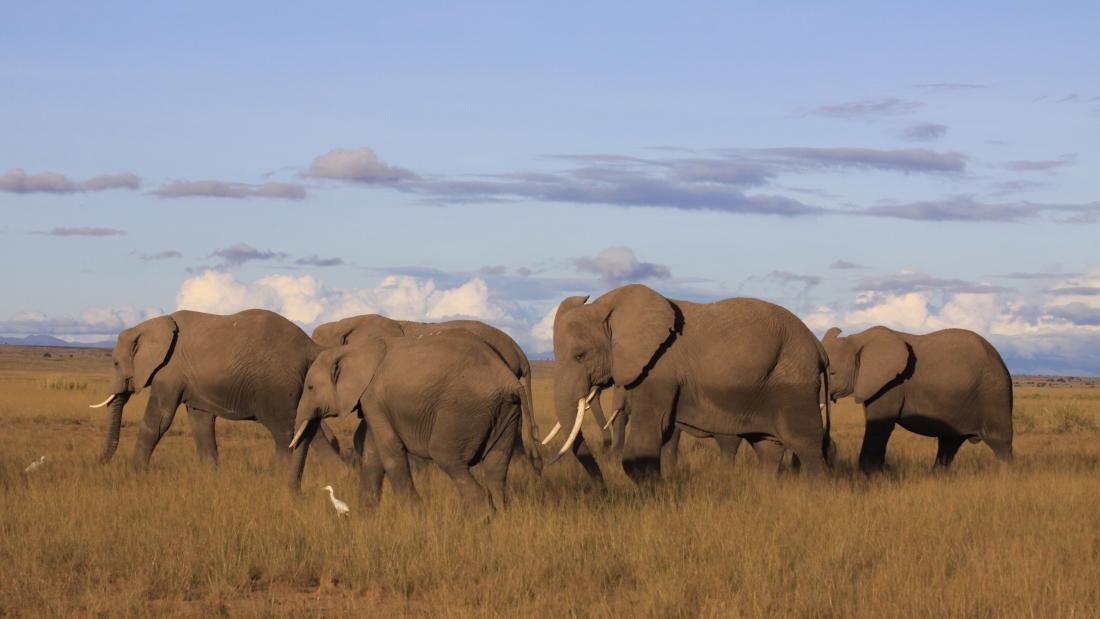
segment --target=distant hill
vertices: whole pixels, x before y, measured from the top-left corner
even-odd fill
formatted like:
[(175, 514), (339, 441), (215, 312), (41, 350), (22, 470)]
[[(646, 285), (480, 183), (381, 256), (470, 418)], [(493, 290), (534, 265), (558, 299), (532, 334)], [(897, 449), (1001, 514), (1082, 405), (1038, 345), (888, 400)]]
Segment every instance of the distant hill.
[(18, 337), (0, 336), (0, 345), (44, 346), (57, 347), (98, 348), (113, 348), (116, 340), (106, 340), (95, 342), (71, 342), (48, 335), (41, 334), (39, 335), (31, 335), (24, 337)]

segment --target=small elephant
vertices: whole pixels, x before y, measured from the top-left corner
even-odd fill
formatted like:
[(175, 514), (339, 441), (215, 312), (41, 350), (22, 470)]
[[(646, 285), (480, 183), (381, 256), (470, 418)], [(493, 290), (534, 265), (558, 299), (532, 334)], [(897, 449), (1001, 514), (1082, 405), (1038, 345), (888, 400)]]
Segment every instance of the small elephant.
[[(532, 378), (530, 362), (521, 347), (505, 332), (480, 321), (472, 320), (455, 320), (436, 323), (428, 323), (395, 320), (378, 314), (369, 314), (351, 317), (317, 326), (312, 337), (320, 346), (329, 347), (360, 343), (376, 337), (419, 337), (447, 330), (462, 329), (482, 339), (501, 357), (523, 385), (523, 396), (524, 418), (532, 425), (528, 433), (538, 435), (533, 409)], [(536, 472), (542, 470), (540, 459)]]
[(587, 404), (603, 389), (618, 385), (628, 391), (629, 421), (621, 458), (624, 470), (635, 482), (660, 473), (660, 454), (677, 428), (701, 436), (748, 438), (764, 468), (777, 470), (785, 447), (799, 456), (804, 471), (823, 471), (830, 442), (818, 403), (827, 363), (821, 344), (803, 323), (787, 309), (757, 299), (737, 298), (705, 304), (669, 299), (640, 284), (618, 287), (588, 304), (587, 297), (570, 297), (560, 304), (554, 321), (555, 401), (559, 423), (572, 429), (557, 458), (571, 450), (594, 480), (602, 483), (602, 475), (579, 430)]
[[(102, 461), (109, 461), (117, 449), (124, 406), (131, 396), (149, 386), (151, 391), (132, 461), (139, 468), (147, 465), (155, 447), (171, 425), (180, 403), (186, 406), (200, 457), (216, 463), (218, 455), (214, 426), (216, 417), (258, 421), (271, 432), (278, 457), (290, 456), (287, 442), (292, 434), (295, 410), (307, 369), (321, 349), (295, 324), (273, 312), (255, 309), (227, 316), (188, 311), (152, 318), (122, 332), (112, 353), (113, 369), (109, 398), (92, 408), (110, 406), (110, 418)], [(338, 443), (331, 446), (339, 453)]]
[(896, 424), (916, 434), (938, 438), (939, 445), (934, 467), (949, 467), (963, 441), (985, 441), (1001, 462), (1012, 460), (1012, 414), (1013, 398), (1011, 377), (1001, 357), (990, 343), (974, 332), (961, 329), (947, 329), (924, 335), (915, 335), (877, 326), (859, 333), (839, 338), (840, 328), (831, 328), (821, 340), (829, 358), (831, 400), (850, 395), (864, 407), (866, 425), (859, 461), (860, 470), (868, 473), (883, 469), (888, 440)]
[[(613, 393), (612, 413), (608, 423), (612, 429), (612, 439), (611, 448), (614, 453), (621, 453), (622, 446), (625, 441), (626, 422), (629, 417), (629, 402), (628, 391), (621, 387), (615, 386)], [(712, 435), (689, 431), (695, 438), (713, 437), (719, 446), (721, 463), (727, 468), (733, 466), (741, 444), (743, 440), (740, 436)], [(668, 441), (661, 450), (661, 471), (669, 471), (676, 467), (678, 463), (680, 441), (682, 431), (680, 427), (675, 427)]]
[[(402, 337), (372, 338), (358, 344), (330, 348), (319, 355), (306, 376), (304, 393), (297, 407), (296, 432), (290, 444), (296, 455), (306, 453), (319, 419), (358, 412), (362, 415), (356, 443), (362, 444), (361, 498), (371, 503), (379, 498), (383, 476), (388, 475), (396, 493), (413, 499), (417, 494), (410, 474), (407, 453), (432, 460), (451, 477), (468, 506), (478, 511), (504, 507), (506, 477), (515, 442), (520, 438), (523, 386), (497, 353), (481, 339), (463, 330), (451, 330), (416, 338)], [(470, 466), (483, 462), (489, 497), (471, 474)], [(528, 437), (528, 458), (536, 454), (534, 436)], [(304, 464), (305, 456), (294, 460)]]

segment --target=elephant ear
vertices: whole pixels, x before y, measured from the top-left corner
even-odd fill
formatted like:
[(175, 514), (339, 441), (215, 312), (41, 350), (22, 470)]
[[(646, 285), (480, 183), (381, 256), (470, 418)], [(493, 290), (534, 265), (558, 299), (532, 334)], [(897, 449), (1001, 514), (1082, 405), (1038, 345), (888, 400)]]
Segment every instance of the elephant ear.
[(127, 353), (132, 369), (132, 389), (135, 394), (149, 385), (155, 372), (166, 363), (178, 333), (178, 326), (171, 316), (162, 316), (144, 322), (123, 332), (120, 336), (119, 343)]
[(387, 351), (386, 343), (380, 339), (374, 339), (349, 348), (345, 353), (337, 357), (331, 369), (333, 383), (335, 390), (335, 401), (338, 415), (344, 415), (353, 412), (359, 404), (361, 398), (375, 377)]
[(660, 347), (666, 342), (676, 326), (676, 313), (668, 300), (646, 286), (636, 284), (626, 286), (614, 291), (606, 323), (610, 334), (612, 358), (612, 375), (616, 385), (625, 387), (635, 382), (652, 360)]
[(856, 403), (862, 403), (872, 398), (888, 384), (904, 372), (908, 366), (909, 358), (908, 346), (896, 333), (884, 328), (875, 328), (861, 335), (858, 353), (858, 369), (853, 393)]

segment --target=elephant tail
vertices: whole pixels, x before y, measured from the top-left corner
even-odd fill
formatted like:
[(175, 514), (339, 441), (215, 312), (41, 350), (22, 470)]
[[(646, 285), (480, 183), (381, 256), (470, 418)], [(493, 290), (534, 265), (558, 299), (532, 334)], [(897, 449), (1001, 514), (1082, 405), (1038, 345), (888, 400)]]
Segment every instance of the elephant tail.
[(538, 449), (538, 430), (534, 415), (531, 371), (528, 365), (526, 371), (520, 378), (520, 387), (519, 392), (521, 412), (521, 423), (526, 429), (527, 436), (526, 440), (522, 440), (526, 456), (532, 468), (541, 475), (543, 465), (541, 455)]

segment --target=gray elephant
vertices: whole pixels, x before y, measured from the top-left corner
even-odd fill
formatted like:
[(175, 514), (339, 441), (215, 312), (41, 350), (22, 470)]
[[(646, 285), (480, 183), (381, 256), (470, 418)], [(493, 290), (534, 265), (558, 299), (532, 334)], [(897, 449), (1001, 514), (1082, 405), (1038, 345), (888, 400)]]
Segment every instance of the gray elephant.
[[(389, 476), (395, 492), (414, 499), (417, 495), (410, 474), (407, 453), (432, 460), (451, 477), (468, 506), (479, 512), (504, 507), (507, 470), (521, 427), (523, 386), (493, 348), (472, 333), (455, 329), (421, 337), (372, 338), (360, 343), (328, 349), (310, 366), (295, 423), (297, 430), (290, 444), (295, 451), (295, 462), (303, 463), (319, 419), (359, 412), (363, 450), (361, 478), (361, 498), (369, 503), (378, 499), (384, 474)], [(471, 466), (482, 462), (491, 502), (470, 472)], [(528, 437), (528, 456), (537, 468), (534, 435)]]
[(300, 328), (276, 313), (256, 309), (225, 316), (183, 310), (148, 320), (121, 332), (112, 353), (113, 367), (109, 398), (92, 408), (109, 406), (110, 418), (102, 461), (109, 461), (117, 450), (123, 409), (130, 397), (149, 386), (150, 394), (133, 457), (134, 466), (145, 467), (159, 441), (168, 430), (181, 403), (186, 407), (200, 457), (215, 462), (219, 458), (215, 436), (215, 418), (254, 420), (264, 425), (273, 436), (277, 455), (290, 456), (287, 444), (292, 434), (296, 407), (307, 369), (321, 350)]
[[(370, 314), (346, 318), (341, 320), (320, 325), (313, 332), (314, 341), (326, 347), (358, 343), (374, 337), (388, 337), (417, 336), (449, 329), (463, 329), (477, 335), (494, 349), (522, 382), (524, 387), (524, 405), (532, 411), (527, 417), (534, 423), (531, 367), (528, 359), (521, 347), (506, 333), (483, 322), (472, 320), (456, 320), (434, 323), (395, 320), (376, 314)], [(602, 427), (607, 425), (598, 400), (592, 403), (593, 416)], [(544, 444), (549, 443), (560, 430), (559, 424), (545, 437)], [(604, 448), (609, 447), (612, 440), (610, 432), (605, 428), (603, 440)], [(538, 434), (537, 426), (532, 430)]]
[(964, 440), (986, 442), (1000, 461), (1010, 461), (1012, 457), (1012, 380), (999, 354), (989, 342), (974, 332), (961, 329), (948, 329), (924, 335), (914, 335), (876, 326), (860, 333), (838, 338), (841, 330), (834, 327), (828, 331), (822, 341), (830, 360), (831, 400), (850, 395), (864, 407), (866, 426), (858, 464), (864, 472), (879, 471), (884, 466), (887, 443), (896, 424), (919, 435), (939, 438), (935, 467), (949, 467)]
[(570, 297), (560, 304), (554, 321), (555, 384), (556, 413), (563, 426), (573, 428), (555, 460), (571, 450), (594, 480), (603, 478), (580, 430), (586, 402), (613, 385), (623, 387), (629, 405), (628, 430), (622, 453), (623, 470), (635, 481), (655, 476), (660, 470), (660, 454), (677, 428), (696, 436), (713, 437), (724, 443), (747, 438), (765, 469), (777, 470), (785, 447), (797, 454), (804, 469), (814, 473), (824, 469), (829, 442), (827, 421), (824, 428), (818, 403), (828, 363), (820, 343), (798, 318), (784, 308), (756, 299), (738, 298), (703, 304), (667, 299), (646, 286), (634, 284), (615, 289), (586, 305), (587, 297)]

